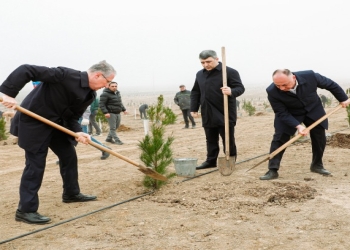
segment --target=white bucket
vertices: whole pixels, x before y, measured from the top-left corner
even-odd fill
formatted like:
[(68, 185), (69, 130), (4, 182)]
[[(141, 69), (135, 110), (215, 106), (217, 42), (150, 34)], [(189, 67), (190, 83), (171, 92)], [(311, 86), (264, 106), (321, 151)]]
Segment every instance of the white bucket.
[(188, 177), (192, 177), (195, 175), (195, 171), (197, 166), (197, 158), (175, 158), (173, 160), (176, 172), (177, 175), (180, 176)]

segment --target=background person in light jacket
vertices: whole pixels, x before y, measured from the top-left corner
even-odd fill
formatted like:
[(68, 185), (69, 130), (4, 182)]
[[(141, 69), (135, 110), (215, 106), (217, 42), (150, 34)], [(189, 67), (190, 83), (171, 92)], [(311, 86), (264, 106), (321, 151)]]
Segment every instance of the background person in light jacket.
[[(96, 120), (96, 116), (98, 112), (99, 106), (99, 100), (97, 97), (92, 103), (90, 106), (90, 113), (89, 120), (88, 131), (90, 135), (98, 136), (101, 135), (101, 129), (97, 123)], [(93, 134), (93, 128), (95, 128), (96, 132), (96, 134)]]

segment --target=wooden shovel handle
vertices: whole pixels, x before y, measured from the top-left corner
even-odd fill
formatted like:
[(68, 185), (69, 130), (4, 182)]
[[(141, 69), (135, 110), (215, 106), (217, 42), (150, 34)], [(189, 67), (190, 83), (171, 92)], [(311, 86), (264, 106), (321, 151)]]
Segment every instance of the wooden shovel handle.
[[(300, 134), (298, 134), (280, 147), (274, 151), (269, 155), (269, 159), (271, 159), (279, 153), (289, 146), (294, 142), (298, 140), (298, 139), (303, 136)], [(310, 132), (310, 130), (317, 126), (331, 115), (337, 111), (341, 108), (342, 108), (342, 105), (340, 105), (335, 108), (335, 109), (328, 113), (323, 116), (316, 121), (308, 127), (303, 130), (306, 131)]]
[[(303, 136), (300, 134), (298, 134), (287, 142), (271, 153), (270, 153), (268, 157), (257, 164), (251, 168), (246, 171), (247, 172), (253, 169), (261, 164), (266, 161), (271, 159), (286, 148)], [(330, 116), (331, 115), (343, 107), (342, 106), (340, 103), (336, 108), (331, 111), (320, 118), (308, 127), (303, 130), (305, 131), (309, 131), (313, 128), (315, 127)]]
[[(224, 112), (225, 132), (225, 151), (226, 159), (228, 162), (230, 157), (229, 132), (229, 121), (228, 102), (228, 96), (224, 94)], [(227, 81), (226, 62), (226, 58), (225, 47), (223, 47), (221, 48), (222, 58), (222, 73), (223, 83), (223, 87), (227, 87)]]
[[(89, 144), (101, 150), (109, 153), (133, 165), (138, 167), (140, 171), (156, 179), (166, 181), (167, 179), (166, 177), (161, 175), (153, 170), (153, 169), (145, 167), (130, 159), (109, 149), (89, 140)], [(45, 118), (34, 113), (18, 105), (14, 108), (22, 113), (27, 115), (38, 120), (59, 130), (63, 132), (76, 138), (80, 137), (79, 136), (78, 134)], [(2, 102), (2, 98), (0, 96), (0, 102)]]

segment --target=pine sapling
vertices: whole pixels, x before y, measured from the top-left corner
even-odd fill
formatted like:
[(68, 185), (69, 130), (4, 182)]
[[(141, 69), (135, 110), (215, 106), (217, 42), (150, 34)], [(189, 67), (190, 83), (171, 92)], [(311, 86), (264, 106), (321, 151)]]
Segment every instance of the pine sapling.
[[(165, 138), (165, 127), (170, 124), (174, 124), (176, 120), (176, 116), (170, 108), (164, 107), (163, 103), (164, 99), (161, 94), (158, 98), (158, 103), (154, 106), (150, 106), (147, 112), (151, 123), (150, 129), (150, 133), (145, 136), (143, 140), (139, 142), (138, 146), (142, 151), (140, 158), (143, 163), (148, 167), (150, 167), (160, 174), (165, 175), (168, 179), (176, 175), (173, 173), (169, 174), (167, 171), (167, 167), (172, 163), (173, 156), (173, 152), (171, 148), (171, 145), (175, 138), (172, 135)], [(158, 189), (167, 182), (163, 181), (157, 180), (145, 175), (143, 183), (145, 187), (149, 188)]]

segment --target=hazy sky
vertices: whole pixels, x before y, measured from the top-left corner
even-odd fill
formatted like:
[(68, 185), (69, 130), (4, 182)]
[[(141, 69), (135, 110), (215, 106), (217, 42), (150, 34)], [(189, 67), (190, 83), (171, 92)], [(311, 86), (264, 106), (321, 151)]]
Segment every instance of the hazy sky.
[(117, 0), (9, 0), (0, 2), (1, 13), (0, 18), (1, 44), (0, 49), (0, 83), (18, 66), (25, 63), (52, 67), (65, 66), (84, 71), (93, 64), (104, 59), (113, 65), (117, 71), (116, 80), (119, 84), (119, 90), (123, 92), (166, 91), (170, 90), (177, 91), (180, 84), (185, 84), (189, 90), (193, 87), (196, 72), (202, 68), (197, 57), (201, 51), (207, 49), (215, 49), (221, 59), (221, 46), (226, 48), (227, 65), (238, 70), (248, 91), (255, 88), (264, 89), (271, 81), (271, 73), (277, 68), (288, 68), (294, 71), (312, 69), (336, 81), (343, 86), (350, 86), (349, 66), (350, 28), (349, 8), (346, 0), (235, 0), (217, 1), (199, 0), (176, 1), (156, 0), (121, 1)]

